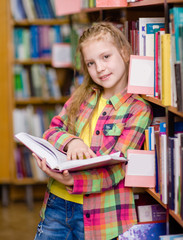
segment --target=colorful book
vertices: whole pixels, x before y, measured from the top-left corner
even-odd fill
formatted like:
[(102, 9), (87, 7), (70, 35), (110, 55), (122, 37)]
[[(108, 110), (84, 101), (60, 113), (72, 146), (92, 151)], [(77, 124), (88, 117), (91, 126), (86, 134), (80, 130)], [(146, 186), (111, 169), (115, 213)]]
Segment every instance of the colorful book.
[(166, 221), (166, 211), (164, 207), (163, 207), (159, 204), (154, 204), (150, 205), (147, 205), (137, 206), (137, 209), (139, 222), (144, 222), (161, 221)]
[(170, 9), (169, 12), (171, 25), (172, 33), (175, 37), (174, 39), (175, 39), (176, 58), (176, 61), (180, 61), (180, 57), (179, 40), (179, 26), (183, 25), (183, 7), (174, 7)]
[(155, 240), (159, 239), (159, 236), (162, 235), (166, 234), (166, 223), (149, 223), (147, 224), (139, 224), (135, 225), (128, 230), (126, 232), (119, 236), (119, 240)]
[(154, 33), (165, 27), (165, 24), (163, 23), (147, 23), (146, 26), (146, 31), (145, 48), (145, 56), (150, 56), (154, 57)]
[(139, 55), (144, 56), (145, 56), (145, 51), (146, 35), (146, 24), (153, 23), (164, 23), (165, 21), (165, 19), (163, 18), (139, 18)]
[(162, 56), (161, 54), (162, 70), (162, 104), (166, 106), (171, 106), (171, 68), (170, 64), (171, 50), (171, 35), (169, 34), (163, 34), (161, 37), (161, 50)]

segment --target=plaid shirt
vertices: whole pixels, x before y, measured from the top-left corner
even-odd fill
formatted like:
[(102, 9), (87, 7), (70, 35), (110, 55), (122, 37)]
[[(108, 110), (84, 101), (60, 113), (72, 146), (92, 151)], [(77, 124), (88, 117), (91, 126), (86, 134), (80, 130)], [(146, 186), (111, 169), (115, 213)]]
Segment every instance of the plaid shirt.
[[(123, 233), (136, 223), (136, 216), (134, 200), (132, 189), (124, 186), (125, 164), (117, 164), (111, 166), (79, 172), (71, 173), (74, 179), (74, 184), (72, 190), (67, 190), (72, 194), (84, 194), (83, 205), (84, 227), (86, 240), (111, 239)], [(140, 149), (144, 141), (144, 130), (150, 125), (152, 118), (151, 108), (140, 96), (127, 93), (126, 90), (114, 96), (109, 99), (98, 120), (96, 126), (91, 142), (91, 149), (98, 155), (110, 154), (120, 151), (122, 156), (127, 156), (127, 149)], [(89, 100), (81, 105), (79, 115), (76, 124), (76, 136), (68, 133), (66, 109), (70, 100), (64, 105), (60, 114), (53, 118), (49, 129), (44, 133), (44, 137), (58, 149), (62, 151), (67, 143), (73, 139), (78, 137), (98, 100), (98, 91), (94, 90)], [(49, 194), (49, 188), (52, 181), (50, 179), (45, 197), (41, 215), (43, 219), (47, 201)]]

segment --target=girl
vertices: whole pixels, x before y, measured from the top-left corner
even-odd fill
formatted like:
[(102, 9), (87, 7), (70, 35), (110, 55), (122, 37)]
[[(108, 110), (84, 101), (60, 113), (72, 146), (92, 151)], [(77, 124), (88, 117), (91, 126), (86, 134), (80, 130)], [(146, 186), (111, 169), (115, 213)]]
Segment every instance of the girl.
[[(144, 140), (144, 130), (150, 125), (152, 117), (150, 106), (138, 95), (127, 93), (127, 89), (128, 69), (131, 49), (129, 44), (120, 30), (119, 30), (110, 23), (104, 22), (100, 22), (85, 30), (80, 38), (78, 49), (80, 53), (82, 67), (84, 78), (83, 82), (64, 106), (60, 114), (52, 119), (50, 127), (44, 134), (44, 138), (54, 145), (60, 151), (66, 152), (68, 160), (89, 158), (101, 155), (114, 153), (120, 151), (122, 156), (127, 156), (127, 149), (140, 149)], [(119, 164), (106, 167), (71, 173), (65, 170), (62, 174), (52, 172), (46, 165), (44, 159), (42, 162), (35, 156), (39, 166), (50, 178), (41, 213), (41, 219), (35, 239), (77, 239), (82, 240), (115, 239), (121, 234), (130, 228), (136, 221), (136, 217), (134, 201), (132, 189), (124, 187), (125, 164)]]

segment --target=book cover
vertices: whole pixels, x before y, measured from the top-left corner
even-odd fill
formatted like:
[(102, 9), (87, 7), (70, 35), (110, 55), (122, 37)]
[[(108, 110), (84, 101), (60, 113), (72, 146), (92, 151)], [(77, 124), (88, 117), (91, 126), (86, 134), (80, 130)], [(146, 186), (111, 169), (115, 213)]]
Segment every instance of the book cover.
[(71, 45), (68, 43), (54, 43), (52, 47), (52, 66), (57, 68), (58, 67), (68, 67), (72, 66), (72, 52)]
[(169, 12), (171, 25), (172, 33), (175, 37), (174, 39), (175, 41), (176, 59), (176, 61), (180, 61), (180, 57), (179, 40), (179, 26), (182, 25), (183, 25), (183, 7), (174, 7), (170, 9)]
[(160, 17), (161, 18), (139, 18), (139, 55), (144, 56), (145, 56), (145, 50), (146, 34), (146, 24), (151, 23), (164, 23), (165, 21), (165, 19)]
[(171, 48), (171, 35), (169, 34), (165, 34), (161, 36), (161, 49), (162, 57), (161, 55), (162, 67), (162, 104), (166, 106), (171, 106), (171, 85), (171, 68), (170, 64)]
[(165, 221), (166, 219), (166, 209), (159, 204), (154, 204), (150, 205), (146, 205), (140, 206), (137, 207), (138, 215), (139, 222), (144, 222), (161, 221)]
[(167, 186), (168, 182), (167, 177), (167, 160), (168, 157), (167, 152), (167, 137), (165, 132), (160, 132), (160, 174), (161, 178), (160, 187), (160, 198), (163, 203), (166, 204), (168, 203), (168, 191)]
[(131, 55), (130, 58), (129, 74), (128, 79), (128, 83), (127, 92), (130, 93), (145, 94), (149, 95), (153, 95), (154, 93), (154, 59), (153, 57), (141, 56)]
[(138, 150), (128, 149), (127, 152), (127, 159), (129, 159), (127, 166), (126, 164), (125, 182), (125, 186), (130, 187), (155, 187), (155, 155), (154, 151), (144, 150)]
[(96, 0), (96, 7), (126, 7), (127, 5), (127, 0)]
[(159, 31), (160, 29), (165, 27), (165, 24), (163, 23), (147, 23), (146, 26), (146, 31), (145, 48), (145, 56), (150, 56), (154, 57), (154, 35), (155, 31)]
[(173, 210), (174, 210), (175, 206), (174, 205), (175, 192), (174, 179), (174, 159), (175, 161), (174, 156), (174, 137), (168, 137), (168, 177), (169, 175), (168, 180), (168, 204), (170, 209)]
[(162, 235), (166, 234), (166, 223), (149, 223), (147, 224), (139, 224), (135, 225), (132, 227), (127, 231), (121, 235), (119, 236), (119, 240), (158, 240), (160, 235)]
[(62, 16), (70, 14), (79, 13), (81, 10), (81, 1), (79, 0), (55, 0), (55, 4), (56, 16)]
[(33, 152), (41, 159), (46, 158), (47, 165), (54, 171), (62, 172), (63, 170), (76, 171), (84, 170), (88, 169), (92, 169), (109, 165), (115, 164), (126, 163), (127, 161), (128, 160), (123, 157), (119, 157), (120, 153), (120, 152), (115, 153), (115, 154), (99, 156), (98, 157), (81, 160), (76, 160), (68, 161), (67, 158), (66, 154), (65, 154), (58, 150), (52, 145), (47, 141), (44, 139), (27, 134), (27, 133), (22, 132), (15, 135), (15, 139), (16, 139), (21, 142), (29, 149)]

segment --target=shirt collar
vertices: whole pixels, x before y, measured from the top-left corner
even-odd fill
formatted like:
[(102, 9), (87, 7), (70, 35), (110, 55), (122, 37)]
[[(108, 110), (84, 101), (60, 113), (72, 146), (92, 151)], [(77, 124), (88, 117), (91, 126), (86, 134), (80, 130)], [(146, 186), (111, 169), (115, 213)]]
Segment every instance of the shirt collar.
[[(133, 94), (131, 93), (127, 93), (127, 87), (120, 92), (113, 96), (109, 99), (107, 100), (107, 104), (112, 104), (115, 110), (119, 109), (123, 103), (127, 101), (127, 99)], [(94, 97), (92, 102), (91, 100), (90, 98), (90, 103), (91, 105), (95, 105), (97, 101), (99, 94), (99, 90), (95, 88), (93, 88), (93, 90), (95, 93), (95, 97)]]
[(126, 88), (122, 90), (122, 91), (117, 94), (113, 96), (108, 100), (108, 104), (112, 104), (115, 110), (118, 110), (124, 102), (126, 102), (128, 98), (133, 94), (131, 93), (127, 93), (127, 86)]

